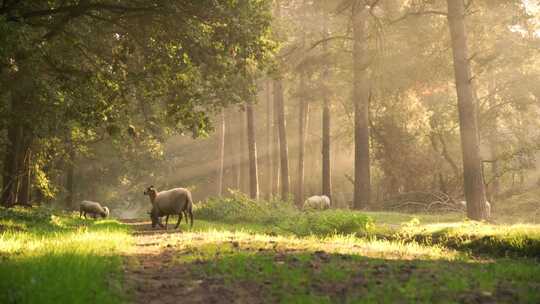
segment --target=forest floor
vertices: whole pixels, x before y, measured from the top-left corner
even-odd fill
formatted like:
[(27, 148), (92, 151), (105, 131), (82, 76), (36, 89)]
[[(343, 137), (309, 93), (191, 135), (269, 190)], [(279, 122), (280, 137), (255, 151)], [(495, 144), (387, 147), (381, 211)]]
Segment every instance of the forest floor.
[[(359, 238), (354, 236), (310, 236), (302, 237), (261, 232), (262, 226), (250, 224), (229, 225), (198, 221), (192, 230), (183, 223), (178, 231), (169, 224), (169, 230), (153, 230), (147, 221), (127, 221), (132, 229), (136, 244), (127, 253), (125, 277), (133, 301), (139, 303), (284, 303), (540, 303), (540, 266), (538, 262), (538, 249), (513, 250), (503, 240), (511, 236), (512, 242), (519, 242), (515, 235), (532, 235), (534, 240), (540, 231), (538, 226), (519, 226), (502, 229), (494, 226), (474, 223), (419, 225), (415, 227), (409, 223), (386, 223), (376, 236)], [(447, 232), (446, 238), (432, 237), (441, 231)], [(453, 235), (468, 245), (459, 247)], [(538, 246), (538, 242), (525, 241), (532, 247)], [(432, 236), (428, 243), (423, 236), (428, 235)], [(489, 239), (498, 239), (497, 243), (485, 241)], [(383, 233), (392, 237), (384, 238)], [(416, 235), (412, 239), (406, 235)]]

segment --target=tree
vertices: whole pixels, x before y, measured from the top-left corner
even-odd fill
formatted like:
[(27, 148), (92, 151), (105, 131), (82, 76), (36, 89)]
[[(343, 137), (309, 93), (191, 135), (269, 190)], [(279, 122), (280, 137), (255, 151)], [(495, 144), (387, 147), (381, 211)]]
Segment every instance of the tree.
[(219, 162), (217, 178), (218, 178), (218, 186), (217, 190), (218, 196), (222, 196), (223, 186), (224, 169), (225, 153), (225, 148), (226, 126), (225, 112), (222, 108), (220, 115), (219, 144), (218, 150), (219, 156)]
[[(289, 188), (290, 184), (289, 179), (289, 168), (288, 149), (286, 129), (286, 121), (282, 75), (277, 75), (273, 82), (274, 94), (275, 112), (277, 127), (278, 127), (280, 164), (281, 188), (281, 199), (286, 201), (289, 197)], [(279, 0), (276, 3), (276, 14), (275, 19), (279, 22), (281, 11), (281, 4)]]
[(275, 164), (274, 159), (274, 142), (273, 133), (275, 129), (273, 122), (273, 105), (271, 95), (272, 94), (271, 87), (271, 81), (266, 79), (265, 84), (265, 88), (266, 96), (265, 94), (266, 108), (266, 127), (267, 149), (268, 153), (267, 158), (267, 173), (268, 177), (267, 192), (267, 199), (269, 199), (276, 193), (274, 190), (277, 183), (277, 174), (275, 174), (274, 169)]
[[(32, 148), (31, 154), (47, 157), (40, 150), (43, 146), (31, 145), (38, 137), (41, 144), (60, 138), (59, 132), (73, 123), (77, 132), (85, 137), (76, 143), (82, 145), (93, 140), (107, 128), (122, 130), (133, 123), (141, 131), (139, 141), (161, 142), (174, 133), (192, 132), (195, 137), (203, 136), (213, 129), (208, 117), (230, 103), (240, 103), (254, 95), (254, 75), (265, 68), (273, 43), (267, 36), (270, 23), (270, 1), (250, 1), (219, 3), (208, 1), (193, 3), (182, 1), (157, 2), (150, 0), (136, 1), (116, 1), (113, 5), (108, 1), (81, 1), (15, 2), (0, 7), (0, 28), (2, 32), (0, 47), (0, 107), (2, 111), (0, 128), (8, 131), (10, 139), (5, 141), (2, 204), (11, 205), (17, 202), (24, 157), (22, 152)], [(121, 131), (111, 135), (109, 140), (120, 145)], [(34, 157), (34, 163), (43, 163)]]
[(369, 143), (369, 109), (368, 111), (369, 99), (368, 67), (369, 61), (367, 55), (366, 39), (367, 35), (367, 21), (368, 11), (365, 6), (355, 2), (352, 7), (353, 39), (353, 95), (355, 124), (354, 131), (355, 136), (354, 189), (354, 208), (359, 209), (368, 207), (370, 203), (370, 166)]
[[(306, 129), (308, 124), (309, 114), (309, 105), (305, 99), (303, 93), (299, 98), (299, 128), (298, 141), (299, 139), (298, 148), (298, 164), (297, 191), (295, 199), (297, 206), (301, 206), (304, 200), (304, 193), (305, 175), (304, 164), (305, 160), (306, 138)], [(300, 92), (305, 92), (305, 87), (306, 77), (305, 72), (301, 72), (300, 87)]]
[[(332, 202), (332, 192), (331, 169), (332, 171), (331, 162), (331, 144), (330, 129), (331, 123), (330, 102), (328, 92), (324, 91), (323, 96), (322, 125), (322, 194), (328, 196)], [(328, 15), (324, 13), (323, 28), (323, 39), (328, 39), (328, 34), (327, 23)], [(323, 82), (328, 81), (329, 75), (329, 67), (327, 62), (323, 67), (322, 78)], [(328, 43), (326, 40), (323, 44), (323, 53), (328, 54)]]
[(253, 104), (248, 102), (246, 106), (247, 126), (248, 143), (249, 161), (249, 179), (250, 197), (253, 199), (259, 199), (259, 185), (258, 176), (257, 159), (256, 136), (256, 128)]
[(476, 109), (474, 100), (473, 87), (471, 83), (472, 79), (468, 52), (467, 39), (464, 20), (465, 12), (463, 1), (447, 0), (448, 10), (448, 24), (450, 29), (452, 49), (454, 62), (455, 79), (457, 92), (463, 163), (464, 190), (467, 203), (467, 216), (472, 219), (479, 220), (485, 219), (488, 217), (485, 203), (486, 198), (479, 147), (479, 142)]

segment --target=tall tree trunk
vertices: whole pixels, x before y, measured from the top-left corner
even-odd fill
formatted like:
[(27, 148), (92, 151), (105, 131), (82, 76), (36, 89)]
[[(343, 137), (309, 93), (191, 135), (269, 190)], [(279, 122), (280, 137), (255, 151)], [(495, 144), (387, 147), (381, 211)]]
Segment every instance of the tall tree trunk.
[[(286, 133), (286, 126), (284, 102), (284, 94), (283, 89), (282, 76), (278, 75), (274, 82), (275, 113), (277, 119), (277, 123), (279, 139), (280, 162), (281, 190), (281, 200), (288, 200), (289, 196), (289, 188), (290, 184), (289, 179), (289, 172), (288, 149)], [(279, 0), (276, 0), (275, 15), (275, 20), (280, 23), (281, 15), (281, 4)]]
[[(328, 92), (324, 91), (323, 96), (322, 126), (322, 194), (328, 196), (332, 202), (331, 183), (331, 149), (330, 126), (331, 122), (330, 109), (330, 102)], [(329, 71), (328, 62), (326, 62), (323, 69), (322, 77), (324, 82), (327, 83), (329, 76)], [(323, 33), (323, 37), (324, 39), (328, 38), (328, 30), (326, 21), (329, 16), (325, 15), (323, 23), (324, 24)], [(326, 41), (323, 44), (323, 53), (327, 54), (328, 50), (328, 45)], [(329, 56), (326, 56), (329, 60)]]
[(467, 203), (467, 216), (472, 219), (477, 220), (487, 219), (487, 212), (485, 204), (486, 198), (479, 147), (478, 130), (476, 115), (476, 110), (473, 97), (473, 88), (471, 82), (471, 73), (468, 54), (466, 34), (464, 20), (464, 5), (463, 1), (451, 0), (447, 0), (448, 10), (448, 19), (451, 37), (453, 54), (456, 85), (458, 100), (458, 105), (460, 124), (460, 131), (463, 157), (464, 183), (465, 196)]
[(2, 201), (3, 206), (10, 207), (16, 204), (18, 200), (19, 189), (21, 184), (21, 176), (24, 159), (25, 148), (24, 147), (24, 132), (23, 127), (18, 121), (12, 121), (10, 126), (8, 128), (8, 142), (6, 143), (5, 156)]
[[(500, 181), (499, 177), (500, 173), (499, 167), (499, 163), (497, 159), (499, 155), (497, 138), (498, 134), (498, 116), (496, 115), (490, 123), (491, 124), (490, 133), (488, 139), (491, 161), (491, 173), (492, 177), (491, 182), (488, 188), (488, 198), (492, 205), (493, 204), (500, 192)], [(496, 82), (492, 79), (489, 84), (489, 92), (492, 92), (496, 90)], [(490, 108), (496, 106), (495, 96), (492, 95), (489, 99)]]
[(30, 205), (31, 196), (31, 161), (32, 153), (29, 147), (24, 154), (24, 158), (21, 175), (21, 185), (19, 190), (18, 199), (19, 197), (18, 203), (26, 206)]
[(240, 190), (246, 194), (249, 190), (249, 177), (248, 166), (246, 165), (248, 161), (247, 131), (246, 114), (246, 107), (242, 105), (240, 115), (240, 159), (239, 169), (240, 175)]
[(307, 134), (306, 129), (308, 123), (309, 113), (309, 106), (304, 96), (305, 92), (305, 88), (306, 76), (304, 72), (301, 72), (300, 87), (301, 95), (299, 99), (299, 135), (298, 164), (297, 191), (295, 199), (297, 206), (301, 207), (304, 200), (305, 172), (305, 157), (306, 135)]
[(282, 79), (280, 78), (274, 81), (274, 85), (276, 102), (276, 111), (278, 122), (278, 127), (280, 155), (281, 186), (281, 199), (286, 201), (289, 197), (289, 172), (288, 149), (286, 133), (286, 128), (285, 115), (283, 90), (282, 83)]
[(267, 174), (268, 178), (267, 189), (267, 199), (271, 199), (274, 189), (276, 181), (276, 175), (274, 175), (273, 162), (274, 156), (273, 133), (273, 115), (272, 110), (273, 106), (271, 96), (271, 84), (270, 80), (265, 81), (266, 87), (266, 115), (267, 120), (266, 124), (267, 148)]
[(219, 165), (217, 175), (218, 182), (217, 183), (217, 192), (218, 196), (222, 196), (223, 192), (223, 188), (224, 166), (225, 144), (226, 129), (225, 112), (222, 108), (220, 115), (220, 119), (219, 140), (219, 145), (218, 149), (219, 153)]
[(65, 187), (67, 191), (66, 201), (66, 205), (71, 208), (76, 209), (75, 202), (75, 179), (74, 181), (75, 175), (75, 166), (76, 152), (73, 143), (70, 138), (69, 147), (68, 146), (69, 151), (69, 158), (67, 164), (67, 170), (66, 183)]
[(253, 199), (259, 199), (259, 186), (258, 177), (257, 160), (256, 137), (256, 127), (254, 113), (253, 104), (249, 103), (246, 105), (247, 125), (248, 140), (249, 162), (250, 192), (250, 197)]
[(280, 171), (281, 173), (280, 156), (279, 149), (280, 145), (279, 134), (278, 130), (279, 120), (277, 113), (277, 98), (275, 83), (274, 81), (273, 92), (273, 114), (272, 139), (273, 143), (271, 152), (272, 154), (272, 160), (273, 164), (272, 173), (274, 180), (272, 184), (273, 188), (272, 189), (272, 195), (277, 196), (280, 190), (281, 182)]
[(240, 155), (239, 134), (238, 122), (237, 113), (232, 109), (227, 109), (227, 123), (230, 132), (226, 132), (227, 142), (232, 144), (224, 145), (227, 150), (228, 155), (231, 155), (227, 159), (231, 169), (230, 182), (230, 188), (238, 190), (240, 186), (240, 170), (239, 166), (240, 162)]
[(369, 97), (368, 70), (367, 72), (368, 62), (366, 40), (367, 14), (367, 9), (362, 5), (358, 4), (353, 6), (353, 73), (354, 77), (353, 92), (353, 99), (355, 107), (355, 168), (354, 205), (355, 209), (360, 209), (368, 207), (370, 203), (370, 167), (369, 144), (369, 115), (368, 111)]

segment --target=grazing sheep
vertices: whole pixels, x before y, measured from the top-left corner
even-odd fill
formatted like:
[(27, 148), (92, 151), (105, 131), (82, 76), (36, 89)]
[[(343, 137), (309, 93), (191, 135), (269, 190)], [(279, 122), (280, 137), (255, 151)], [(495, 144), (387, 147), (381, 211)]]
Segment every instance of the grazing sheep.
[[(486, 204), (486, 208), (487, 218), (490, 218), (491, 216), (491, 205), (489, 201), (486, 201), (485, 204)], [(462, 200), (463, 201), (459, 201), (458, 204), (459, 205), (464, 209), (466, 210), (467, 206), (467, 202)]]
[(313, 209), (324, 210), (330, 208), (330, 200), (326, 195), (322, 195), (320, 196), (312, 196), (305, 200), (303, 207), (304, 210), (309, 209)]
[(108, 217), (110, 213), (108, 208), (106, 207), (102, 207), (99, 203), (85, 200), (80, 203), (80, 217), (84, 216), (86, 219), (88, 214), (95, 219), (98, 215), (104, 218)]
[[(157, 225), (167, 228), (169, 215), (178, 214), (179, 218), (175, 228), (176, 230), (179, 226), (182, 218), (182, 214), (184, 214), (186, 218), (186, 223), (188, 220), (188, 213), (189, 215), (191, 228), (193, 225), (193, 220), (192, 205), (193, 205), (191, 192), (189, 190), (182, 188), (176, 188), (165, 191), (157, 192), (153, 186), (151, 186), (144, 190), (144, 195), (148, 195), (152, 204), (152, 209), (150, 213), (153, 229)], [(166, 223), (164, 227), (159, 219), (164, 216), (166, 216)]]

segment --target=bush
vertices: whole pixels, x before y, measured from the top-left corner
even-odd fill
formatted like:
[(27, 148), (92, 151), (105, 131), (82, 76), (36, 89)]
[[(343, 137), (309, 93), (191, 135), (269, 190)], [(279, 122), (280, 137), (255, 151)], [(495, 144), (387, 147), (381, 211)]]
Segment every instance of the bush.
[(232, 192), (232, 197), (228, 198), (212, 198), (195, 206), (194, 212), (196, 217), (204, 220), (215, 221), (232, 224), (237, 223), (246, 223), (261, 224), (269, 227), (272, 232), (287, 232), (302, 236), (310, 235), (349, 234), (356, 234), (365, 233), (371, 226), (372, 221), (370, 217), (355, 211), (336, 210), (314, 211), (304, 212), (295, 207), (291, 202), (285, 202), (277, 200), (269, 200), (271, 201), (260, 200), (256, 201), (249, 198), (244, 194), (237, 192)]

